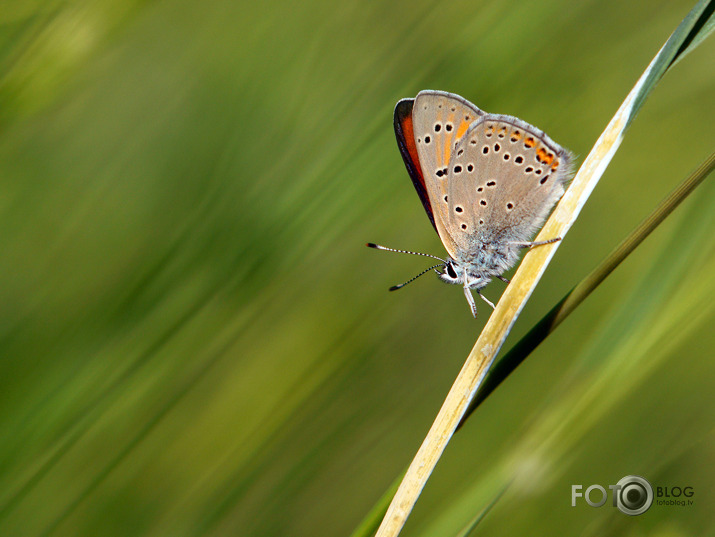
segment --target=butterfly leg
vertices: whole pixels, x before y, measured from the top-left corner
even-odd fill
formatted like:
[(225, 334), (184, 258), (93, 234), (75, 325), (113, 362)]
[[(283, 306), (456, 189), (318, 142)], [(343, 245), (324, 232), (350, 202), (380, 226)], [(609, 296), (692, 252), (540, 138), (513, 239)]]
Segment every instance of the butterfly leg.
[(476, 318), (477, 316), (477, 309), (473, 297), (469, 288), (465, 286), (463, 289), (464, 289), (464, 293), (468, 303), (471, 309), (473, 317)]
[(521, 248), (532, 248), (538, 246), (540, 246), (557, 242), (561, 240), (561, 236), (553, 239), (543, 241), (529, 242), (510, 242), (509, 244), (517, 246)]
[(489, 300), (484, 296), (481, 294), (480, 290), (477, 290), (477, 292), (481, 299), (483, 300), (494, 309), (495, 309), (495, 305)]
[(500, 275), (496, 277), (505, 283), (510, 284), (511, 282), (511, 280)]

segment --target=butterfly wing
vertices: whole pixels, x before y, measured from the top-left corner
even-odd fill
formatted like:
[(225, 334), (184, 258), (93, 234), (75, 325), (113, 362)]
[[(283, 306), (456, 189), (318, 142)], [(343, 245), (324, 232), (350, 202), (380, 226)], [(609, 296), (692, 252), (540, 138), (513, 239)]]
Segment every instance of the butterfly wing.
[(452, 151), (458, 138), (464, 134), (472, 123), (484, 113), (475, 106), (459, 96), (444, 92), (428, 90), (420, 92), (414, 100), (404, 100), (399, 102), (395, 111), (395, 129), (402, 156), (423, 205), (449, 254), (454, 255), (455, 247), (447, 227), (447, 170)]
[(427, 192), (427, 188), (420, 164), (415, 142), (412, 115), (414, 99), (402, 99), (397, 103), (394, 113), (394, 127), (398, 145), (402, 157), (414, 186), (428, 216), (436, 231), (437, 230), (434, 219), (432, 206)]
[(528, 241), (542, 224), (564, 192), (565, 184), (570, 178), (571, 155), (540, 130), (514, 117), (486, 113), (457, 142), (449, 165), (448, 214), (447, 220), (455, 243), (459, 250), (474, 258), (475, 250), (486, 245), (495, 245), (496, 254), (514, 258), (505, 260), (509, 267), (516, 260), (518, 247), (509, 247), (510, 243)]

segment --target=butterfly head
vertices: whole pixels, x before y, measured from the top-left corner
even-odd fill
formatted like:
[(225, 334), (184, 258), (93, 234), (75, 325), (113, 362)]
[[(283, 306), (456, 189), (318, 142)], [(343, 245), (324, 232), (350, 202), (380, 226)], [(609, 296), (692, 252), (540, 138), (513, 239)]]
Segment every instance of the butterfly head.
[(488, 284), (491, 278), (475, 271), (471, 270), (465, 265), (448, 257), (443, 267), (443, 271), (436, 270), (439, 278), (446, 283), (463, 285), (467, 289), (478, 289), (483, 287)]
[(444, 259), (428, 254), (390, 248), (372, 243), (367, 243), (368, 247), (380, 250), (430, 257), (439, 261), (439, 263), (424, 270), (406, 282), (391, 287), (389, 291), (394, 291), (403, 287), (423, 275), (433, 270), (437, 273), (440, 279), (451, 284), (458, 284), (463, 285), (464, 293), (470, 307), (473, 316), (476, 318), (477, 314), (476, 306), (473, 297), (471, 293), (471, 289), (476, 289), (481, 298), (494, 308), (494, 305), (479, 293), (479, 289), (483, 287), (490, 281), (490, 277), (481, 272), (477, 272), (472, 265), (458, 262), (450, 257)]

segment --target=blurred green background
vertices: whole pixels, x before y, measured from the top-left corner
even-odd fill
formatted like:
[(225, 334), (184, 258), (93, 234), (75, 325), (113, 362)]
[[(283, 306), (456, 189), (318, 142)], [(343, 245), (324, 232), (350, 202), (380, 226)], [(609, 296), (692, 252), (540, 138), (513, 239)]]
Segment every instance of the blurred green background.
[[(490, 311), (483, 303), (475, 322), (460, 291), (427, 276), (394, 295), (386, 290), (427, 266), (422, 259), (367, 250), (366, 240), (442, 255), (442, 247), (422, 209), (396, 148), (390, 115), (397, 100), (427, 88), (457, 92), (487, 111), (518, 115), (583, 158), (645, 67), (691, 7), (692, 1), (387, 2), (83, 1), (49, 2), (4, 0), (0, 12), (0, 536), (347, 536), (413, 456)], [(453, 536), (511, 481), (512, 486), (480, 526), (480, 535), (713, 535), (715, 322), (715, 188), (710, 179), (480, 408), (450, 444), (405, 529), (405, 535)], [(609, 252), (658, 201), (712, 151), (715, 139), (715, 40), (710, 39), (671, 71), (649, 99), (509, 338), (506, 349)], [(571, 506), (571, 484), (614, 484), (626, 474), (641, 474), (657, 486), (694, 486), (693, 507), (654, 506), (643, 516), (629, 517), (610, 507)], [(497, 281), (484, 294), (496, 302), (505, 285)]]

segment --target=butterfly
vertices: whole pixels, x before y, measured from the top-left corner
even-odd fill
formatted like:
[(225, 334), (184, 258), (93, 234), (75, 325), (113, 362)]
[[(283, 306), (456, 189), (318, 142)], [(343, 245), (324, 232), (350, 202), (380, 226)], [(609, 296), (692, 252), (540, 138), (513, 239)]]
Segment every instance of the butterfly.
[(426, 212), (448, 254), (445, 259), (427, 254), (389, 248), (368, 242), (371, 248), (431, 257), (440, 261), (406, 282), (389, 289), (396, 290), (433, 269), (443, 282), (462, 285), (473, 316), (478, 316), (472, 289), (494, 309), (493, 304), (479, 292), (495, 277), (510, 283), (502, 274), (516, 264), (521, 250), (554, 242), (561, 238), (537, 242), (530, 241), (562, 195), (571, 176), (572, 154), (551, 140), (543, 131), (515, 117), (486, 113), (459, 95), (426, 89), (412, 99), (399, 100), (394, 111), (394, 127), (399, 149), (410, 177)]

